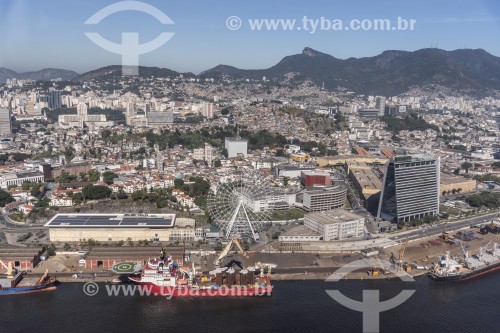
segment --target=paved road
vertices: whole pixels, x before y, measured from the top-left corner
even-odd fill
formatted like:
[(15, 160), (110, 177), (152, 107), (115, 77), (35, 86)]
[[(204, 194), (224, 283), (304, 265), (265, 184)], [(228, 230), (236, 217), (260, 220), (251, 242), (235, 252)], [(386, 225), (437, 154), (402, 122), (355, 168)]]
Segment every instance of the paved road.
[(353, 198), (355, 202), (350, 202), (352, 208), (355, 210), (361, 207), (362, 207), (360, 200), (356, 192), (351, 187), (350, 183), (348, 179), (346, 179), (346, 175), (342, 172), (339, 172), (332, 175), (336, 175), (336, 174), (340, 175), (344, 182), (351, 196), (351, 198)]
[(339, 268), (335, 266), (329, 267), (310, 266), (308, 267), (292, 267), (288, 268), (278, 267), (273, 269), (271, 273), (281, 274), (285, 274), (302, 273), (306, 272), (311, 273), (332, 273)]
[(314, 245), (318, 247), (318, 251), (343, 251), (362, 250), (371, 247), (378, 247), (385, 248), (396, 245), (401, 241), (407, 238), (410, 240), (416, 240), (432, 236), (439, 235), (443, 232), (447, 231), (456, 230), (462, 228), (489, 221), (493, 218), (497, 217), (500, 213), (498, 212), (493, 212), (482, 216), (474, 217), (459, 221), (449, 222), (443, 225), (432, 226), (425, 229), (416, 229), (390, 234), (380, 234), (378, 238), (374, 238), (369, 240), (350, 241), (340, 242), (315, 242)]
[(43, 228), (43, 224), (32, 224), (28, 225), (24, 223), (12, 221), (5, 213), (3, 210), (0, 210), (0, 230), (3, 229), (10, 230), (8, 229), (13, 229), (34, 230), (38, 230)]
[(500, 215), (499, 211), (481, 216), (469, 218), (465, 220), (450, 222), (432, 227), (432, 226), (425, 229), (420, 229), (404, 232), (399, 233), (396, 235), (389, 237), (389, 239), (394, 240), (406, 239), (413, 240), (426, 237), (435, 235), (439, 235), (443, 233), (448, 231), (457, 230), (461, 228), (468, 227), (481, 223), (485, 223), (489, 221), (493, 218), (497, 217)]

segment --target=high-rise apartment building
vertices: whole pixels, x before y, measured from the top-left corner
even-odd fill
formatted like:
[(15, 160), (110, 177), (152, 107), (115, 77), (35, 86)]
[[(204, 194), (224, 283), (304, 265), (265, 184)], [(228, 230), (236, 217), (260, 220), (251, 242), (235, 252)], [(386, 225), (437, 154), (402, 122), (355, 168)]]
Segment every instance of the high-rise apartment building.
[(205, 159), (205, 155), (204, 152), (205, 152), (204, 148), (197, 148), (193, 149), (193, 159), (199, 161), (203, 161)]
[(381, 96), (377, 96), (376, 99), (376, 109), (378, 109), (378, 116), (384, 116), (385, 114), (385, 112), (386, 98)]
[(205, 143), (204, 150), (204, 155), (205, 161), (209, 164), (207, 165), (211, 165), (212, 161), (214, 160), (215, 154), (214, 149), (209, 143)]
[[(62, 102), (61, 91), (56, 90), (52, 91), (47, 95), (40, 95), (38, 98), (38, 102), (43, 104), (44, 107), (48, 107), (50, 109), (56, 109), (61, 108), (62, 104)], [(35, 100), (33, 97), (32, 99), (31, 99), (34, 104)]]
[(213, 118), (214, 114), (214, 104), (212, 103), (204, 103), (202, 107), (202, 116), (208, 118)]
[(10, 108), (6, 108), (0, 107), (0, 135), (7, 135), (11, 134), (12, 130), (11, 125), (11, 115)]
[(56, 109), (61, 108), (62, 101), (61, 96), (61, 91), (57, 90), (53, 90), (55, 91), (51, 91), (49, 97), (49, 108), (52, 109)]
[(79, 103), (77, 106), (77, 114), (79, 117), (86, 118), (88, 113), (88, 107), (86, 103)]
[(132, 125), (132, 118), (134, 117), (135, 113), (135, 107), (133, 102), (128, 102), (126, 108), (126, 124), (130, 126)]

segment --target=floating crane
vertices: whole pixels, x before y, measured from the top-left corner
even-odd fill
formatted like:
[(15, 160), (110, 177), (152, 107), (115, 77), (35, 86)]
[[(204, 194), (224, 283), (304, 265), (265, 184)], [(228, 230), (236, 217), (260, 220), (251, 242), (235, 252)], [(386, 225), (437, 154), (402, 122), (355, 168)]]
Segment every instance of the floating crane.
[(245, 258), (248, 258), (247, 252), (244, 250), (239, 240), (235, 238), (236, 239), (233, 239), (228, 243), (214, 263), (216, 267), (220, 267), (220, 265), (222, 261), (228, 254), (235, 244)]

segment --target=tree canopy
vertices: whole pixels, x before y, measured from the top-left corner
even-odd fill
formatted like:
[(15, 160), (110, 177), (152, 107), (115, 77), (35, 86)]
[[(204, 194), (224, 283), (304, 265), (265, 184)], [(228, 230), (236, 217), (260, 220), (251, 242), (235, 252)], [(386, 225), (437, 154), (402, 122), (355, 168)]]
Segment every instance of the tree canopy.
[(480, 207), (484, 206), (491, 209), (498, 208), (500, 207), (500, 193), (485, 192), (481, 192), (481, 193), (470, 196), (467, 199), (468, 204), (474, 207)]
[(100, 185), (88, 185), (83, 188), (82, 192), (84, 199), (95, 200), (109, 198), (111, 194), (112, 191), (108, 187)]
[(114, 179), (119, 177), (118, 176), (116, 173), (115, 173), (111, 171), (106, 171), (102, 174), (103, 178), (103, 181), (107, 184), (109, 185), (114, 183)]
[(2, 189), (0, 189), (0, 207), (4, 207), (7, 204), (14, 201), (13, 197), (10, 194), (10, 193)]

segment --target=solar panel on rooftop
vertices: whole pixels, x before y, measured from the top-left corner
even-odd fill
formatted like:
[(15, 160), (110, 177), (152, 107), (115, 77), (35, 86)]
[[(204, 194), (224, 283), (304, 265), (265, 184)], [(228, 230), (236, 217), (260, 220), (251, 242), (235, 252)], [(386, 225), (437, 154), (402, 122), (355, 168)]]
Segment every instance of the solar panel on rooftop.
[(154, 216), (150, 217), (144, 216), (125, 216), (116, 214), (110, 215), (77, 215), (73, 214), (71, 215), (58, 215), (51, 220), (48, 224), (50, 226), (121, 226), (164, 226), (169, 227), (173, 226), (173, 222), (174, 220), (172, 216)]

